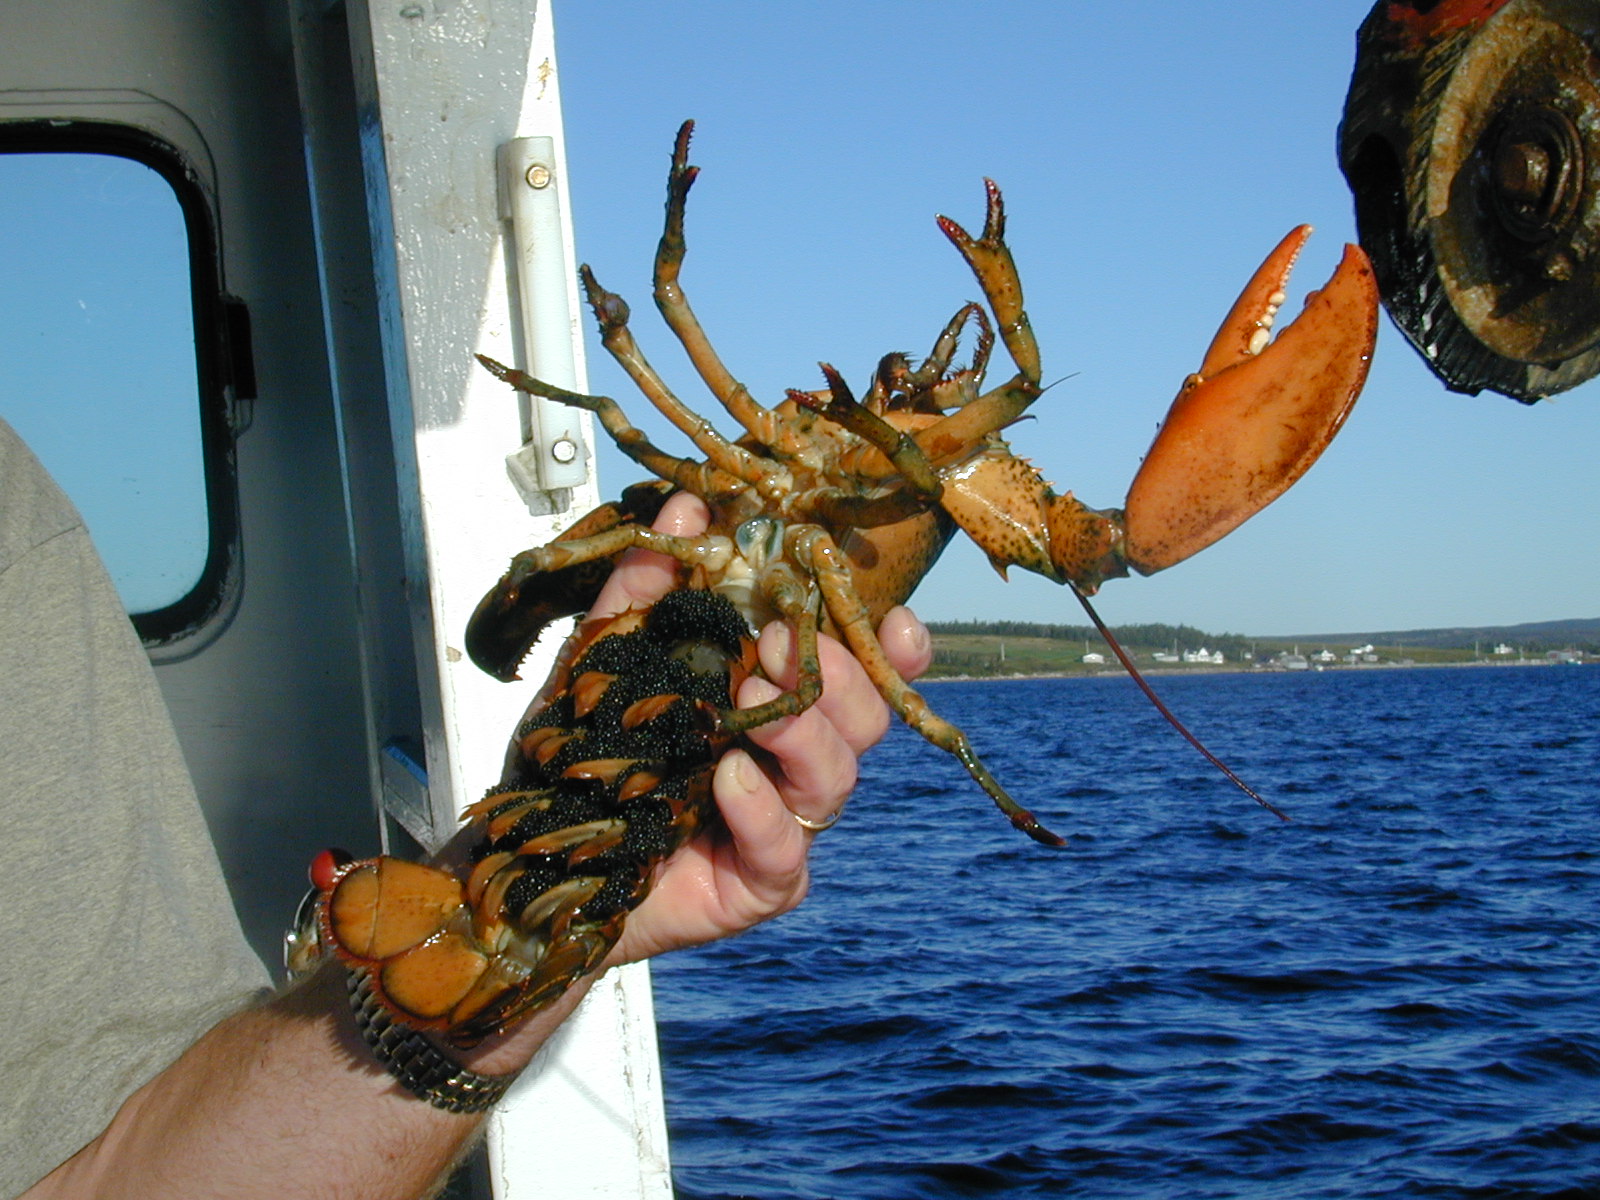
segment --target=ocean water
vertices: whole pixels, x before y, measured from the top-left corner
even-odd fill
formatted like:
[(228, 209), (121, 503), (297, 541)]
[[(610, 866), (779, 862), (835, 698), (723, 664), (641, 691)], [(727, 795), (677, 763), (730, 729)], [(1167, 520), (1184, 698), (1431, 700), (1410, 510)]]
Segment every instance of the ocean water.
[(735, 940), (659, 961), (654, 975), (679, 1199), (1001, 1197), (1600, 1197), (1600, 668), (1510, 667), (1241, 675), (1157, 680), (1168, 702), (1219, 755), (1294, 818), (1285, 825), (1231, 787), (1172, 733), (1124, 679), (950, 683), (925, 688), (936, 709), (963, 727), (998, 778), (1072, 844), (1052, 852), (1015, 833), (954, 762), (899, 728), (865, 760), (862, 783), (843, 820), (815, 845), (813, 896), (795, 913)]

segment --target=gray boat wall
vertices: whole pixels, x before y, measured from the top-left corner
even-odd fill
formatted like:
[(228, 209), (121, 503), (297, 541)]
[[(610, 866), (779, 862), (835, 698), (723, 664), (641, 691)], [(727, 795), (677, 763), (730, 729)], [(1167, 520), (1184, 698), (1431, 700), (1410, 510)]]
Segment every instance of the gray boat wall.
[[(219, 554), (216, 605), (152, 636), (151, 651), (248, 935), (273, 964), (315, 851), (336, 844), (360, 853), (437, 842), (498, 774), (507, 737), (532, 690), (495, 683), (464, 659), (460, 638), (472, 606), (515, 551), (547, 539), (597, 501), (587, 419), (529, 409), (472, 362), (477, 350), (581, 389), (585, 382), (550, 4), (533, 0), (8, 0), (0, 12), (0, 151), (18, 149), (8, 136), (122, 132), (172, 153), (195, 188), (216, 246), (198, 275), (219, 332), (202, 340), (219, 383), (207, 404), (224, 491), (237, 494), (237, 531)], [(640, 966), (609, 974), (492, 1121), (487, 1158), (459, 1194), (579, 1198), (671, 1196), (648, 973)], [(523, 670), (535, 682), (549, 669), (545, 648)]]

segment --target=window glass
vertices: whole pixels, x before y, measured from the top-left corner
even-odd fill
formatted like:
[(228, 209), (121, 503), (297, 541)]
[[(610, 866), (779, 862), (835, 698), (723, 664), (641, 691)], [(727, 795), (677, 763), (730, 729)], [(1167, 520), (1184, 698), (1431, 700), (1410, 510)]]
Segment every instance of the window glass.
[(0, 322), (0, 413), (24, 439), (79, 508), (130, 614), (153, 612), (185, 598), (200, 582), (210, 550), (187, 228), (177, 195), (162, 175), (130, 157), (87, 153), (0, 153), (0, 290), (6, 318)]

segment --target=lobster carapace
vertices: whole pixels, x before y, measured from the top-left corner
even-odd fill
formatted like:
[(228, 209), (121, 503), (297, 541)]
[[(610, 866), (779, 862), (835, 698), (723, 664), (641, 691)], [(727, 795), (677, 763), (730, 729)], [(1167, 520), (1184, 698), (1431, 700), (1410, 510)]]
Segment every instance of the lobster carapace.
[[(634, 343), (627, 304), (580, 272), (606, 348), (650, 401), (691, 440), (703, 458), (676, 457), (652, 445), (611, 398), (570, 393), (486, 359), (485, 366), (514, 387), (591, 411), (622, 450), (656, 477), (585, 517), (554, 543), (519, 554), (470, 620), (468, 652), (489, 673), (510, 680), (529, 646), (553, 619), (587, 611), (618, 556), (633, 546), (665, 553), (682, 565), (681, 589), (650, 608), (579, 622), (534, 713), (517, 731), (505, 781), (465, 814), (476, 841), (469, 860), (451, 869), (378, 858), (329, 871), (320, 916), (322, 939), (365, 976), (397, 1021), (467, 1046), (544, 1004), (602, 961), (663, 860), (715, 817), (708, 778), (719, 756), (739, 733), (810, 705), (820, 693), (818, 633), (834, 634), (859, 658), (890, 707), (923, 736), (955, 755), (1016, 825), (1043, 843), (1060, 843), (985, 770), (961, 731), (938, 716), (890, 665), (874, 633), (879, 617), (907, 598), (959, 528), (975, 539), (999, 570), (1016, 564), (1091, 594), (1106, 578), (1162, 569), (1211, 544), (1284, 491), (1312, 464), (1342, 424), (1364, 381), (1376, 331), (1377, 294), (1364, 255), (1350, 246), (1330, 282), (1273, 342), (1268, 335), (1307, 227), (1289, 233), (1252, 279), (1171, 408), (1121, 509), (1097, 511), (1055, 491), (999, 437), (1042, 392), (1039, 354), (1005, 232), (1001, 191), (988, 182), (986, 223), (977, 238), (943, 216), (938, 224), (974, 272), (986, 303), (961, 307), (920, 365), (888, 354), (858, 400), (831, 366), (822, 365), (825, 386), (763, 407), (728, 372), (701, 328), (680, 285), (685, 200), (697, 173), (687, 160), (691, 124), (679, 131), (669, 175), (667, 217), (654, 268), (656, 304), (704, 382), (743, 433), (728, 440), (672, 393)], [(777, 616), (795, 625), (800, 678), (792, 689), (754, 709), (734, 709), (730, 696), (756, 664), (750, 630)], [(650, 527), (665, 498), (680, 489), (702, 497), (712, 516), (700, 537), (671, 537)], [(996, 387), (983, 386), (996, 333), (1016, 370)], [(975, 333), (971, 365), (952, 367), (958, 339), (970, 325)]]

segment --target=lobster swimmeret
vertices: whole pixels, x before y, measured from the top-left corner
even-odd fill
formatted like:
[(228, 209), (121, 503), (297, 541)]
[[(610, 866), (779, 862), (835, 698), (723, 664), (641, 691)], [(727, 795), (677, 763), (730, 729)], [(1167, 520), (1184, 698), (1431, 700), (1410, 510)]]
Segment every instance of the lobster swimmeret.
[[(764, 408), (732, 377), (710, 345), (679, 285), (685, 200), (697, 171), (687, 163), (690, 122), (679, 131), (669, 177), (666, 227), (655, 259), (655, 302), (707, 386), (744, 433), (730, 442), (674, 396), (635, 345), (626, 303), (580, 272), (607, 349), (704, 458), (679, 458), (653, 446), (610, 398), (569, 393), (486, 359), (485, 366), (516, 388), (592, 411), (622, 450), (657, 477), (581, 520), (554, 543), (521, 553), (473, 614), (466, 645), (480, 667), (506, 680), (550, 621), (588, 610), (617, 557), (634, 545), (665, 553), (683, 565), (682, 587), (647, 610), (579, 622), (543, 692), (547, 700), (519, 727), (506, 780), (465, 813), (475, 839), (470, 861), (455, 871), (379, 857), (330, 872), (319, 913), (322, 940), (366, 978), (397, 1022), (467, 1047), (543, 1006), (602, 961), (665, 858), (715, 818), (709, 778), (718, 758), (741, 732), (809, 706), (821, 692), (816, 638), (827, 631), (850, 647), (893, 710), (927, 739), (954, 754), (1017, 827), (1046, 844), (1061, 844), (987, 772), (960, 731), (938, 717), (888, 663), (873, 631), (884, 612), (907, 598), (959, 527), (974, 539), (1000, 571), (1017, 564), (1089, 595), (1107, 578), (1164, 569), (1214, 542), (1277, 497), (1307, 470), (1339, 428), (1363, 385), (1376, 331), (1377, 298), (1369, 264), (1354, 246), (1298, 319), (1267, 344), (1291, 267), (1310, 229), (1293, 230), (1255, 274), (1174, 403), (1129, 492), (1125, 510), (1096, 511), (1054, 490), (998, 436), (1042, 393), (1039, 355), (1008, 246), (1000, 190), (990, 181), (984, 231), (976, 238), (943, 216), (938, 224), (973, 270), (988, 304), (961, 307), (918, 367), (897, 353), (884, 357), (860, 401), (830, 365), (822, 368), (827, 386)], [(754, 709), (734, 709), (730, 698), (756, 663), (751, 630), (779, 616), (795, 625), (800, 669), (795, 688)], [(712, 511), (705, 535), (680, 539), (649, 528), (663, 502), (676, 489), (700, 495)], [(991, 390), (982, 388), (996, 329), (1016, 372)], [(968, 323), (977, 331), (971, 366), (951, 367), (958, 338)]]

